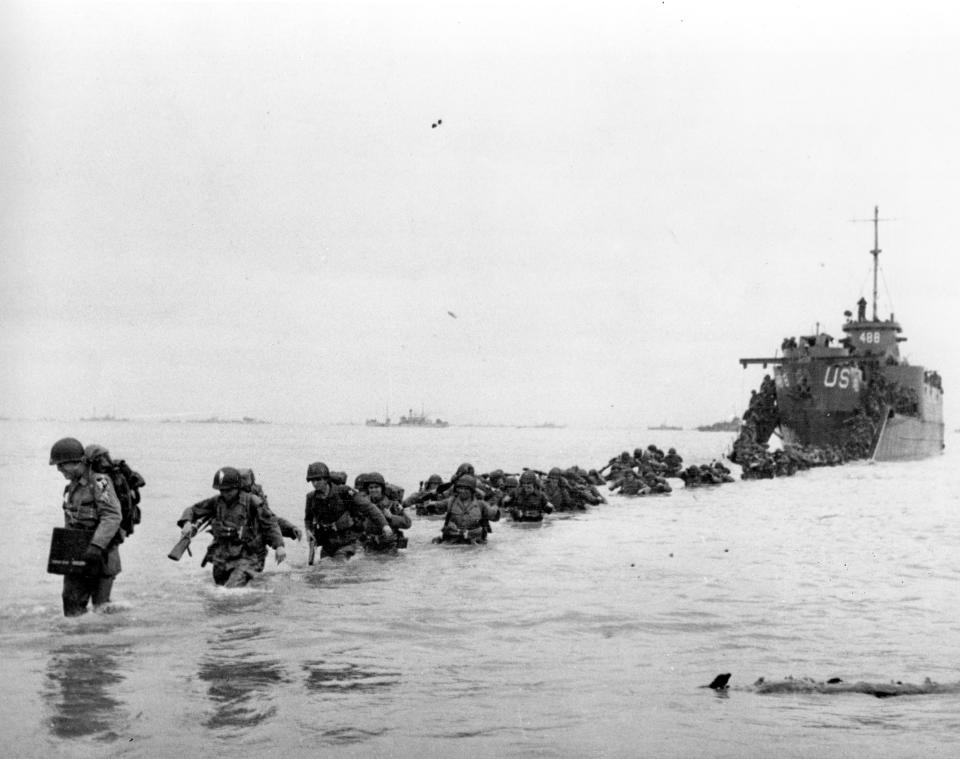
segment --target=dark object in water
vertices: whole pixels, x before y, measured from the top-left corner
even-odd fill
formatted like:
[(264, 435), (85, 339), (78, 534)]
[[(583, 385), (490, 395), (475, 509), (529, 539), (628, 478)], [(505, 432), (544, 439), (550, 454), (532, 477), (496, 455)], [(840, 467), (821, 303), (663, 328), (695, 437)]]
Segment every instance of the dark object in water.
[[(761, 676), (752, 686), (743, 686), (733, 689), (763, 694), (786, 693), (818, 693), (822, 694), (859, 693), (884, 698), (897, 696), (960, 693), (960, 682), (940, 684), (926, 678), (921, 684), (907, 683), (900, 681), (885, 683), (862, 681), (846, 682), (836, 676), (825, 681), (817, 681), (810, 678), (798, 678), (788, 677), (781, 680), (767, 680)], [(728, 684), (731, 677), (730, 672), (717, 675), (707, 687), (719, 691), (732, 690)]]
[(707, 687), (718, 691), (728, 689), (728, 683), (731, 677), (731, 673), (723, 673), (716, 676)]

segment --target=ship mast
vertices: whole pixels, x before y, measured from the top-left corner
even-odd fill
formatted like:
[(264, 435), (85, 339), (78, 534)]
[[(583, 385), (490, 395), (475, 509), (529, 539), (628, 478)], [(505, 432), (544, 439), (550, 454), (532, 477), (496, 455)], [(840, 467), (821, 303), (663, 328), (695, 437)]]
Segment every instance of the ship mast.
[(874, 226), (874, 248), (870, 251), (874, 258), (873, 271), (873, 314), (872, 319), (875, 323), (877, 320), (877, 303), (878, 295), (877, 291), (878, 273), (878, 260), (880, 252), (878, 241), (878, 229), (879, 217), (878, 206), (875, 206), (875, 211), (873, 220)]

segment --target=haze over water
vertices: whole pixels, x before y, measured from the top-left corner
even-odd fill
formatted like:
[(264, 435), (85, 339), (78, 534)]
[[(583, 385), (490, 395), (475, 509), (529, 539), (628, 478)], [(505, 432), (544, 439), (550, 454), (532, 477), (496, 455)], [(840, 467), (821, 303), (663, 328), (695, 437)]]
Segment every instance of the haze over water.
[[(956, 756), (958, 748), (960, 697), (944, 695), (881, 700), (863, 695), (759, 695), (734, 690), (725, 698), (700, 687), (720, 672), (732, 672), (734, 686), (786, 675), (908, 681), (959, 680), (960, 632), (955, 606), (960, 531), (955, 520), (960, 484), (952, 435), (945, 455), (930, 461), (820, 469), (786, 479), (686, 490), (678, 480), (671, 496), (628, 499), (612, 495), (608, 504), (534, 528), (499, 522), (485, 547), (461, 549), (430, 545), (441, 523), (415, 517), (408, 549), (398, 557), (306, 566), (306, 545), (288, 543), (288, 562), (278, 567), (270, 557), (264, 576), (242, 592), (217, 589), (200, 562), (206, 536), (177, 564), (165, 557), (179, 535), (174, 521), (185, 506), (211, 495), (210, 480), (219, 465), (253, 466), (276, 513), (301, 523), (307, 463), (318, 458), (351, 475), (375, 469), (410, 492), (432, 472), (448, 477), (463, 460), (482, 470), (578, 465), (597, 468), (620, 451), (651, 443), (676, 446), (687, 463), (704, 463), (726, 451), (732, 435), (638, 429), (383, 429), (281, 425), (1, 422), (0, 479), (13, 533), (2, 554), (0, 605), (4, 697), (0, 734), (23, 757), (300, 756), (317, 752), (346, 757), (787, 756)], [(103, 444), (145, 474), (144, 522), (121, 549), (124, 567), (114, 589), (114, 612), (67, 621), (60, 615), (59, 578), (44, 573), (51, 527), (61, 524), (59, 475), (46, 463), (49, 443), (65, 434)]]

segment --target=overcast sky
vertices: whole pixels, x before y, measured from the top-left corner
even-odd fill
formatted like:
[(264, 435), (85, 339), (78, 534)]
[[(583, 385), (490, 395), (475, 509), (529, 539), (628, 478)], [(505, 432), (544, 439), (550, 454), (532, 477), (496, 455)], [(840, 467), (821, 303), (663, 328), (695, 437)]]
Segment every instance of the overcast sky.
[(844, 312), (869, 291), (873, 228), (866, 220), (880, 206), (881, 316), (893, 310), (905, 329), (904, 355), (944, 375), (947, 404), (960, 380), (957, 238), (960, 203), (960, 7), (949, 3), (730, 2), (351, 2), (0, 3), (0, 261), (0, 416), (75, 418), (95, 413), (152, 419), (185, 414), (337, 422), (418, 410), (456, 422), (701, 425), (742, 411), (763, 370), (739, 368), (738, 357), (774, 355), (783, 337), (823, 329), (837, 336)]

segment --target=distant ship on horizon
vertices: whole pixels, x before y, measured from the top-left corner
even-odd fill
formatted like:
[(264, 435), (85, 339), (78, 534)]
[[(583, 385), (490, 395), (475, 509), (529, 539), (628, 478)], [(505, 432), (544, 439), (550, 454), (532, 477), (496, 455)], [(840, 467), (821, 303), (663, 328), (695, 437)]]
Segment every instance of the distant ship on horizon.
[(111, 414), (97, 416), (94, 411), (94, 416), (88, 417), (80, 418), (80, 422), (129, 422), (129, 418), (119, 418)]
[(654, 430), (679, 431), (684, 429), (680, 426), (667, 425), (665, 421), (657, 426), (648, 426), (647, 430)]
[(438, 418), (432, 420), (428, 418), (422, 409), (420, 413), (416, 415), (411, 408), (406, 416), (401, 416), (397, 424), (399, 426), (434, 427), (439, 428), (444, 428), (449, 426), (448, 422)]
[(371, 427), (379, 427), (402, 426), (415, 427), (444, 428), (449, 426), (449, 422), (439, 418), (433, 419), (428, 418), (422, 409), (419, 414), (415, 414), (411, 408), (406, 415), (402, 415), (397, 423), (392, 423), (388, 413), (382, 421), (375, 418), (366, 419), (365, 425)]

